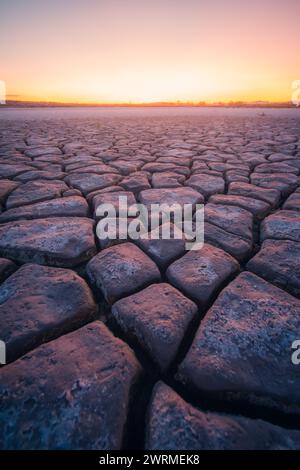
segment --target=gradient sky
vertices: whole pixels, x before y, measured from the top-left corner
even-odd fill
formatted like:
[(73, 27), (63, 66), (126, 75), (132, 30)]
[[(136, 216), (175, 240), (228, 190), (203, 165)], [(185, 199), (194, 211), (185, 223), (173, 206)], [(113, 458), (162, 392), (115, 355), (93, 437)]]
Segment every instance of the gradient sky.
[(263, 100), (286, 101), (291, 99), (291, 82), (300, 78), (299, 32), (300, 0), (206, 0), (106, 0), (0, 0), (0, 79), (6, 82), (8, 99), (51, 100), (71, 102), (114, 102), (195, 101)]

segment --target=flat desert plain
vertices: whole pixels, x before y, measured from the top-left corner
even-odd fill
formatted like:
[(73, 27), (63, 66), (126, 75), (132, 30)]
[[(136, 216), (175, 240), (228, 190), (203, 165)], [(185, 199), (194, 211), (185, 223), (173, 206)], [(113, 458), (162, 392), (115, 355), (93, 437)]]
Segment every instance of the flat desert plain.
[[(300, 447), (300, 212), (300, 113), (297, 109), (163, 108), (0, 108), (0, 333), (2, 356), (6, 353), (6, 364), (0, 368), (0, 448), (5, 449), (294, 449)], [(204, 245), (200, 250), (186, 251), (183, 240), (99, 240), (96, 236), (96, 209), (99, 204), (116, 202), (121, 195), (146, 205), (156, 202), (204, 204)]]

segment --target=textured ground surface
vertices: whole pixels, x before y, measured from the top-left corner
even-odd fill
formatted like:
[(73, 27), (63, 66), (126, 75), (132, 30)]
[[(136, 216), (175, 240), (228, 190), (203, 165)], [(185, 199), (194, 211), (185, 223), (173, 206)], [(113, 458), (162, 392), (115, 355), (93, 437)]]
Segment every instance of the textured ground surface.
[[(300, 117), (298, 110), (213, 110), (101, 110), (46, 109), (40, 110), (0, 110), (0, 338), (7, 346), (7, 363), (0, 371), (0, 448), (74, 448), (115, 449), (136, 447), (150, 449), (275, 449), (300, 448), (300, 366), (292, 363), (292, 343), (300, 338)], [(121, 194), (146, 205), (157, 202), (205, 203), (205, 245), (199, 252), (186, 252), (183, 240), (133, 241), (114, 244), (97, 240), (95, 232), (97, 205), (108, 202), (115, 204)]]

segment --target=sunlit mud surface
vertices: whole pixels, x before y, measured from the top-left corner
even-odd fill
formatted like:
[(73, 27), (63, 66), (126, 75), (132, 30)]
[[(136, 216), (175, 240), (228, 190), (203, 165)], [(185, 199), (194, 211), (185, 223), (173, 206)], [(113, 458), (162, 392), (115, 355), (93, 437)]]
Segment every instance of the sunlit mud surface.
[[(165, 449), (262, 449), (300, 447), (300, 370), (296, 341), (300, 339), (300, 112), (296, 109), (234, 109), (190, 108), (112, 109), (92, 108), (4, 109), (0, 110), (0, 339), (5, 342), (7, 364), (0, 369), (0, 447), (7, 449), (119, 449), (126, 448)], [(186, 251), (183, 240), (142, 240), (105, 242), (96, 238), (96, 207), (103, 203), (115, 203), (120, 195), (148, 205), (154, 202), (205, 203), (205, 244), (200, 251)]]

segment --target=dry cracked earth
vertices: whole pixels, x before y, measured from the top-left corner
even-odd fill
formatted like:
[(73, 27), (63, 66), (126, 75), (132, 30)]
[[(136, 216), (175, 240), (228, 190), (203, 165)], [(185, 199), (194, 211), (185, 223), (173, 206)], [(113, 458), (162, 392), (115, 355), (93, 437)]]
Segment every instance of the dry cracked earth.
[[(292, 363), (292, 343), (300, 337), (300, 116), (295, 114), (228, 113), (224, 115), (156, 115), (140, 114), (61, 117), (59, 110), (54, 117), (1, 119), (0, 162), (0, 310), (1, 340), (7, 344), (7, 364), (0, 369), (0, 448), (7, 449), (300, 449), (300, 366)], [(186, 252), (183, 240), (157, 240), (111, 243), (97, 240), (95, 233), (95, 207), (104, 202), (115, 202), (125, 193), (130, 201), (151, 202), (205, 203), (205, 245), (201, 250)]]

